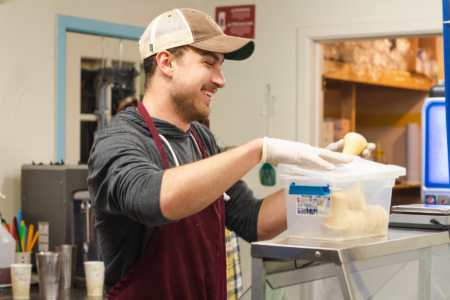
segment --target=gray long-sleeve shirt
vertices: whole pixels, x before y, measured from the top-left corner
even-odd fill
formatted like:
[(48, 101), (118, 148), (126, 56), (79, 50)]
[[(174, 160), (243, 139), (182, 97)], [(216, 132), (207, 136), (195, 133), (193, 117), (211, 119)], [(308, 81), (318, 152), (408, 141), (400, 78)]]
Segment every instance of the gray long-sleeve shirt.
[[(91, 200), (93, 204), (96, 220), (96, 226), (99, 236), (101, 253), (105, 264), (105, 290), (109, 291), (131, 268), (137, 260), (148, 243), (156, 227), (173, 221), (163, 217), (160, 206), (160, 191), (164, 168), (160, 154), (144, 120), (136, 109), (130, 108), (118, 114), (99, 135), (92, 148), (88, 165), (89, 169), (88, 184)], [(239, 180), (226, 192), (231, 199), (225, 202), (226, 225), (228, 229), (234, 231), (248, 242), (257, 241), (257, 223), (259, 211), (262, 201), (255, 198), (253, 193), (243, 181)], [(180, 165), (197, 161), (203, 159), (190, 135), (190, 130), (185, 132), (165, 121), (153, 118), (157, 131), (167, 139), (173, 149)], [(210, 157), (220, 152), (212, 133), (203, 125), (193, 121), (192, 125), (204, 146)], [(171, 168), (177, 166), (167, 145), (163, 142), (164, 149)]]

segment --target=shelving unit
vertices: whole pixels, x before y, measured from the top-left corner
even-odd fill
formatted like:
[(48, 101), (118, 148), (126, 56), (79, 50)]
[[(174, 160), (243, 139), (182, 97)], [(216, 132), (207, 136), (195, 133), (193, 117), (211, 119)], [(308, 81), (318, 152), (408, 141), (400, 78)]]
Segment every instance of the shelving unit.
[(401, 184), (397, 184), (392, 188), (395, 189), (405, 189), (414, 188), (418, 188), (422, 185), (420, 183), (416, 184), (400, 183)]
[(325, 80), (326, 78), (344, 81), (379, 85), (380, 86), (385, 86), (424, 91), (428, 91), (434, 85), (432, 81), (424, 75), (391, 70), (375, 69), (370, 70), (366, 69), (358, 70), (364, 75), (358, 76), (355, 70), (358, 68), (365, 68), (360, 66), (357, 66), (351, 63), (345, 63), (336, 61), (324, 60), (323, 73)]
[[(400, 165), (404, 165), (405, 155), (397, 154), (406, 152), (405, 146), (404, 127), (410, 123), (417, 123), (420, 127), (421, 117), (420, 110), (421, 104), (431, 88), (437, 83), (437, 78), (443, 78), (443, 55), (442, 38), (432, 37), (410, 39), (412, 55), (403, 57), (407, 64), (404, 71), (385, 69), (375, 66), (373, 52), (368, 51), (367, 44), (352, 45), (343, 43), (339, 45), (329, 43), (323, 64), (324, 118), (344, 118), (350, 120), (350, 131), (358, 131), (372, 141), (380, 141), (388, 163)], [(428, 74), (420, 67), (419, 51), (425, 51), (429, 59), (437, 63), (439, 73), (432, 80), (421, 72)], [(420, 185), (398, 184), (394, 188), (398, 195), (418, 191)], [(361, 51), (366, 51), (364, 56), (350, 47), (360, 47)], [(329, 51), (336, 48), (338, 54)], [(391, 67), (400, 65), (391, 62)], [(380, 52), (380, 48), (371, 48)], [(393, 47), (401, 45), (393, 43)], [(372, 47), (380, 44), (374, 43)]]

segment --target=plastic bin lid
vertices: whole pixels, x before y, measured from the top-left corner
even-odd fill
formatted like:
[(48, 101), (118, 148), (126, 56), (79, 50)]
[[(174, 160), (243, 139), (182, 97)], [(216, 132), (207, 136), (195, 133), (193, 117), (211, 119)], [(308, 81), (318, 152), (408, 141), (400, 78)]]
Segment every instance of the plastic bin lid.
[(358, 181), (373, 180), (397, 178), (406, 175), (406, 170), (405, 168), (393, 165), (387, 165), (365, 160), (359, 157), (351, 163), (347, 164), (335, 164), (335, 170), (329, 171), (322, 169), (313, 164), (308, 164), (300, 166), (295, 165), (279, 164), (278, 169), (279, 173), (297, 174), (336, 183)]

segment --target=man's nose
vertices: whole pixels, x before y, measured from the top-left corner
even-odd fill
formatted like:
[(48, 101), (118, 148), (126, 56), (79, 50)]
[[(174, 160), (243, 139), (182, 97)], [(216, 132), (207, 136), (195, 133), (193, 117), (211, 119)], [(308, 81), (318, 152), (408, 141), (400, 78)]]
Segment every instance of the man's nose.
[(219, 88), (223, 88), (225, 86), (226, 82), (226, 81), (223, 74), (221, 69), (219, 68), (216, 70), (215, 71), (212, 80), (212, 82), (218, 86)]

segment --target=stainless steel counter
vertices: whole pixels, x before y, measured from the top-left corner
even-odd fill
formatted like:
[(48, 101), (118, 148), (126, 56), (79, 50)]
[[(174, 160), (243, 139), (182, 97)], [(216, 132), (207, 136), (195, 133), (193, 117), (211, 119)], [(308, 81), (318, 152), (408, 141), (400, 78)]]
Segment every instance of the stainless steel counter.
[[(58, 299), (63, 300), (99, 300), (106, 299), (106, 295), (102, 296), (87, 296), (87, 292), (85, 288), (79, 289), (72, 288), (72, 289), (63, 290), (59, 290)], [(0, 289), (0, 300), (12, 300), (13, 298), (11, 289)], [(30, 292), (30, 300), (40, 300), (39, 293), (39, 289), (37, 285), (32, 285)]]
[[(433, 287), (431, 280), (433, 269), (439, 268), (440, 276), (450, 278), (450, 262), (447, 269), (439, 266), (450, 260), (450, 236), (448, 231), (417, 230), (389, 228), (387, 236), (343, 242), (336, 242), (300, 239), (284, 239), (252, 243), (251, 249), (252, 259), (252, 284), (251, 299), (266, 300), (266, 280), (273, 289), (305, 283), (337, 276), (342, 294), (342, 299), (350, 300), (371, 298), (381, 288), (381, 284), (375, 287), (371, 286), (370, 279), (365, 279), (360, 273), (364, 271), (395, 265), (396, 275), (408, 262), (417, 261), (418, 287), (419, 300), (432, 299)], [(449, 256), (444, 260), (438, 260), (437, 258), (444, 255)], [(389, 276), (393, 276), (394, 271), (390, 271)], [(385, 283), (391, 277), (384, 279)]]

